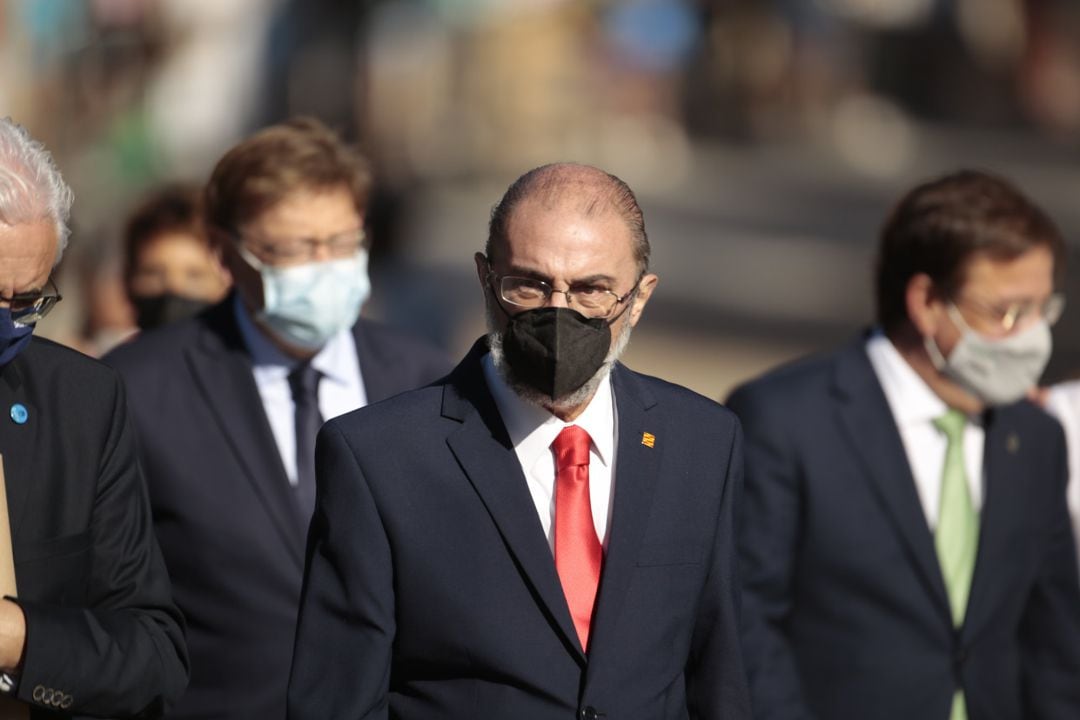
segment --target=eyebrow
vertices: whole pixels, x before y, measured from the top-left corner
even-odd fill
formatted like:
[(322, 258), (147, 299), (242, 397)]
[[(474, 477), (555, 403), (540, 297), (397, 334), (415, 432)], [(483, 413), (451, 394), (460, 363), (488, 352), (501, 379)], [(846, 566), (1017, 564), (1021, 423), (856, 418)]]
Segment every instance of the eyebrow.
[(1056, 293), (1053, 291), (1044, 298), (1040, 298), (1038, 294), (1033, 295), (1029, 294), (1015, 294), (993, 299), (986, 299), (978, 297), (974, 297), (975, 302), (990, 306), (997, 306), (1028, 303), (1036, 303), (1041, 302)]
[[(616, 284), (617, 279), (610, 275), (599, 273), (580, 278), (576, 278), (568, 282), (568, 286), (594, 285), (604, 283), (611, 285)], [(526, 277), (545, 282), (550, 285), (554, 285), (553, 280), (550, 276), (528, 268), (520, 266), (512, 265), (509, 269), (508, 275)]]
[(13, 293), (12, 295), (6, 298), (10, 300), (21, 299), (35, 298), (43, 294), (46, 287), (43, 286), (34, 288)]

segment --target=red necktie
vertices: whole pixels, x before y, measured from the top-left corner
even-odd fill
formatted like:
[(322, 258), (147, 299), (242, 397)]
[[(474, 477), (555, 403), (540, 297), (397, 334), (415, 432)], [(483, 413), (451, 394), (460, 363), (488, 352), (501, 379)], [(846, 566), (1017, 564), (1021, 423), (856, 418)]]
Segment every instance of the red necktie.
[(554, 550), (556, 566), (582, 647), (587, 650), (590, 624), (600, 576), (603, 553), (594, 525), (589, 490), (589, 453), (591, 440), (587, 432), (578, 426), (571, 425), (563, 429), (552, 444), (556, 465), (556, 482), (555, 537)]

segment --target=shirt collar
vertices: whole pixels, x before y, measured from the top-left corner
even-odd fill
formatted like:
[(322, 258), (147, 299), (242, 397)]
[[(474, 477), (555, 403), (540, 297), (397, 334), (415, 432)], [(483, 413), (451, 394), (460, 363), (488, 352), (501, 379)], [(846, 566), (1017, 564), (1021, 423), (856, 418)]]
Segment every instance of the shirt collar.
[[(286, 374), (300, 363), (297, 359), (289, 356), (279, 349), (256, 324), (249, 311), (243, 303), (239, 293), (234, 293), (234, 312), (242, 338), (256, 368)], [(322, 374), (324, 378), (338, 383), (346, 382), (348, 370), (348, 347), (342, 343), (353, 342), (350, 329), (343, 329), (334, 335), (311, 360), (312, 366)]]
[(875, 331), (867, 341), (866, 350), (887, 398), (897, 424), (901, 426), (930, 422), (946, 413), (948, 406), (941, 399), (907, 362), (886, 335), (880, 329)]
[(599, 460), (606, 466), (610, 466), (614, 450), (614, 406), (611, 386), (610, 373), (606, 373), (585, 410), (571, 423), (564, 422), (546, 410), (524, 400), (511, 389), (494, 365), (492, 357), (489, 352), (482, 359), (484, 376), (514, 447), (525, 458), (524, 467), (531, 467), (541, 454), (550, 452), (550, 445), (561, 431), (569, 425), (577, 425), (587, 431)]

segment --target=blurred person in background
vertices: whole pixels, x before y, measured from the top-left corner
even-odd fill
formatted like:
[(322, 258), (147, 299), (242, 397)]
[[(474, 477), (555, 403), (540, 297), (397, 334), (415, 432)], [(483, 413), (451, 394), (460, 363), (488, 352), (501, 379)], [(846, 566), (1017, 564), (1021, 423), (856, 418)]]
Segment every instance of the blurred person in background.
[(139, 329), (145, 331), (174, 321), (192, 316), (223, 299), (230, 286), (230, 280), (206, 234), (201, 215), (201, 187), (191, 184), (176, 184), (160, 188), (146, 197), (129, 218), (124, 234), (125, 286)]
[(594, 167), (566, 163), (537, 167), (514, 182), (493, 211), (486, 251), (474, 256), (489, 329), (452, 373), (438, 383), (327, 423), (319, 441), (319, 486), (289, 691), (288, 718), (620, 718), (737, 720), (750, 717), (741, 657), (734, 537), (741, 478), (741, 437), (734, 416), (716, 403), (681, 387), (631, 371), (618, 362), (659, 280), (649, 269), (650, 250), (640, 206), (625, 182)]
[(157, 717), (180, 695), (188, 679), (182, 617), (172, 600), (168, 575), (154, 536), (144, 480), (140, 472), (123, 386), (114, 371), (72, 350), (33, 335), (36, 325), (61, 299), (52, 277), (67, 242), (72, 194), (46, 149), (8, 118), (0, 120), (0, 403), (7, 417), (0, 425), (0, 636), (0, 717)]
[(746, 481), (740, 543), (744, 591), (744, 646), (755, 717), (766, 720), (785, 718), (908, 720), (1061, 719), (1080, 717), (1080, 583), (1066, 503), (1066, 453), (1061, 427), (1024, 397), (1042, 372), (1051, 352), (1050, 327), (1061, 313), (1063, 300), (1054, 290), (1065, 243), (1051, 219), (1008, 183), (983, 172), (963, 171), (917, 186), (901, 200), (884, 226), (877, 269), (878, 328), (837, 352), (796, 362), (736, 389), (729, 401), (746, 431)]
[(227, 152), (215, 167), (204, 192), (206, 227), (234, 280), (234, 289), (223, 301), (195, 317), (137, 337), (107, 356), (127, 382), (158, 535), (174, 582), (176, 599), (188, 620), (192, 675), (190, 688), (171, 718), (283, 718), (304, 560), (306, 534), (314, 502), (314, 439), (321, 421), (437, 379), (449, 366), (441, 351), (358, 315), (369, 291), (364, 223), (371, 181), (366, 160), (316, 119), (300, 119), (262, 129)]

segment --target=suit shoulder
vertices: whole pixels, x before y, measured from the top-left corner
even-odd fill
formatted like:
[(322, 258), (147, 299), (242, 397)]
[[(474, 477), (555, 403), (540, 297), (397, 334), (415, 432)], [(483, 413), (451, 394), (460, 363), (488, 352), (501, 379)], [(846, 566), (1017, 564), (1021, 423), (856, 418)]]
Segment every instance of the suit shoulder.
[(326, 425), (335, 427), (345, 434), (361, 433), (367, 436), (374, 434), (391, 436), (402, 433), (415, 437), (416, 429), (426, 418), (439, 418), (445, 382), (441, 381), (430, 385), (408, 390), (341, 415), (327, 421)]
[(358, 342), (371, 344), (371, 350), (384, 359), (405, 358), (413, 360), (431, 361), (449, 367), (450, 361), (445, 352), (435, 345), (413, 334), (378, 321), (361, 318), (353, 330)]
[(73, 372), (113, 374), (102, 362), (75, 349), (41, 336), (34, 335), (26, 350), (28, 358), (32, 359), (37, 366), (43, 364), (49, 366), (57, 365)]
[(103, 357), (102, 361), (115, 368), (126, 378), (147, 373), (156, 374), (174, 358), (178, 360), (182, 357), (184, 349), (191, 346), (199, 335), (201, 325), (197, 318), (191, 318), (167, 325), (148, 332), (141, 332), (112, 350)]
[(117, 372), (106, 364), (79, 351), (45, 338), (35, 336), (25, 351), (26, 373), (29, 382), (41, 389), (68, 397), (78, 398), (115, 396), (121, 383)]
[[(687, 387), (653, 376), (637, 372), (620, 365), (620, 370), (629, 381), (637, 383), (657, 400), (665, 405), (679, 406), (681, 415), (692, 420), (710, 416), (710, 421), (718, 421), (726, 423), (738, 423), (735, 415), (724, 405)], [(614, 382), (619, 383), (618, 373), (614, 377)]]
[(769, 401), (775, 398), (784, 398), (789, 401), (795, 401), (808, 395), (818, 396), (827, 388), (834, 371), (838, 353), (815, 354), (798, 358), (767, 371), (763, 374), (736, 387), (728, 397), (726, 404), (730, 406), (739, 406), (745, 403), (755, 401)]

